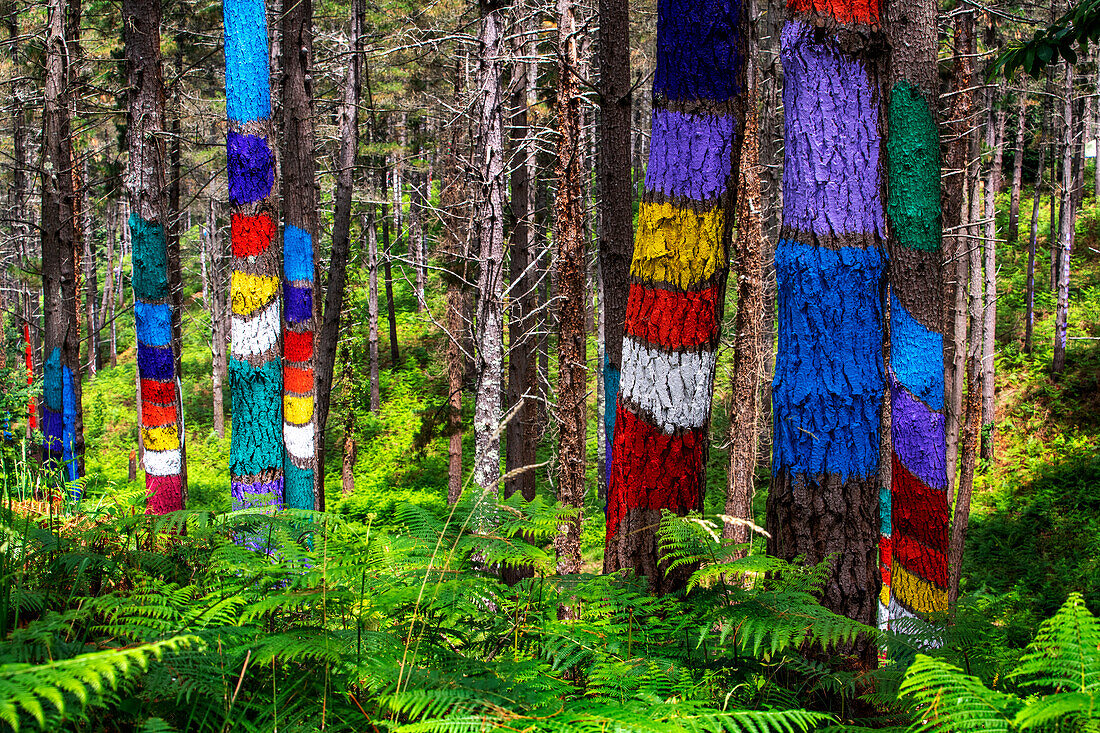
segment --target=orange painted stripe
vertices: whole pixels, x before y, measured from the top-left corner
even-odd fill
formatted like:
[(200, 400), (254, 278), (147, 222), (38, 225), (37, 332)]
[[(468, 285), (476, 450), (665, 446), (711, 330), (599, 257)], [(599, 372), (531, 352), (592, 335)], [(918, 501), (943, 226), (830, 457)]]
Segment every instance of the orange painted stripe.
[(312, 369), (306, 369), (290, 366), (284, 366), (284, 391), (304, 394), (314, 390), (314, 377)]
[(143, 399), (141, 416), (143, 425), (147, 427), (159, 427), (176, 423), (177, 421), (177, 411), (174, 403), (166, 405), (148, 401)]

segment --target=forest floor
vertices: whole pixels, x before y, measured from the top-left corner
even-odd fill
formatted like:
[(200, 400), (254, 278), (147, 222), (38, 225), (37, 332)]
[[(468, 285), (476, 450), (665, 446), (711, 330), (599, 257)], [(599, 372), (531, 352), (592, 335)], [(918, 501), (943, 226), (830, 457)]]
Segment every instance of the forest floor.
[[(1083, 591), (1092, 609), (1100, 611), (1100, 462), (1095, 458), (1100, 441), (1100, 339), (1100, 318), (1100, 208), (1090, 190), (1078, 221), (1071, 287), (1070, 341), (1065, 374), (1057, 380), (1049, 373), (1053, 350), (1054, 297), (1049, 290), (1049, 204), (1043, 199), (1038, 242), (1035, 350), (1031, 356), (1022, 353), (1030, 197), (1022, 201), (1018, 243), (998, 245), (997, 426), (994, 459), (979, 468), (964, 575), (964, 591), (982, 600), (1007, 625), (1009, 639), (1027, 640), (1039, 621), (1055, 611), (1071, 590)], [(443, 336), (426, 315), (419, 314), (406, 273), (394, 270), (401, 362), (390, 364), (386, 328), (382, 328), (379, 414), (368, 412), (366, 274), (360, 261), (349, 267), (349, 289), (343, 330), (350, 343), (338, 360), (328, 434), (326, 507), (356, 522), (390, 525), (397, 507), (408, 502), (434, 510), (444, 509), (447, 483), (446, 379)], [(87, 381), (84, 390), (89, 501), (104, 495), (124, 495), (138, 507), (142, 499), (141, 481), (127, 482), (128, 459), (137, 442), (132, 312), (118, 317), (119, 361)], [(183, 383), (188, 442), (189, 506), (228, 511), (229, 420), (224, 439), (213, 431), (209, 322), (199, 293), (190, 288), (186, 294)], [(720, 353), (704, 509), (710, 515), (722, 512), (727, 458), (725, 440), (733, 352), (727, 343)], [(595, 383), (592, 379), (588, 430), (589, 468), (583, 551), (588, 568), (597, 571), (602, 561), (604, 518), (598, 495)], [(354, 491), (341, 495), (341, 447), (348, 428), (353, 428), (358, 447)], [(757, 522), (762, 525), (770, 462), (764, 458), (758, 471)], [(471, 406), (465, 402), (464, 466), (472, 465)], [(443, 285), (434, 275), (429, 281), (431, 312), (443, 312)], [(539, 471), (539, 492), (553, 498), (552, 463)], [(550, 461), (557, 438), (550, 425), (540, 448), (539, 461)], [(198, 227), (185, 234), (184, 250), (197, 251)], [(1007, 229), (1007, 196), (997, 206), (1001, 233)], [(597, 348), (593, 336), (588, 347), (590, 374), (595, 374)], [(732, 293), (725, 314), (731, 324), (735, 306)], [(770, 451), (766, 439), (761, 442), (762, 457)], [(557, 367), (551, 350), (551, 381)]]

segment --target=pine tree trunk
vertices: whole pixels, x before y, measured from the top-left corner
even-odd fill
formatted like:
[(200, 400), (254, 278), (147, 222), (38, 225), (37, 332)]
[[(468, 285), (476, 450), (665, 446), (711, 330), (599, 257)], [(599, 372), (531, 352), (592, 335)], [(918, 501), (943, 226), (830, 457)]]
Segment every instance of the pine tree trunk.
[(1073, 97), (1075, 73), (1072, 67), (1067, 64), (1064, 97), (1062, 156), (1062, 172), (1063, 190), (1059, 239), (1054, 249), (1057, 253), (1054, 275), (1055, 290), (1057, 297), (1055, 317), (1055, 338), (1052, 373), (1059, 376), (1065, 369), (1068, 322), (1069, 298), (1070, 257), (1075, 235), (1075, 222), (1076, 218), (1074, 188), (1075, 179), (1074, 170), (1075, 138), (1074, 101)]
[(481, 50), (477, 75), (477, 159), (479, 167), (476, 174), (475, 221), (479, 246), (479, 264), (475, 359), (477, 378), (474, 412), (474, 483), (478, 493), (476, 499), (478, 521), (483, 524), (489, 520), (488, 504), (494, 503), (499, 490), (500, 468), (501, 377), (504, 349), (503, 336), (505, 163), (504, 128), (501, 88), (501, 77), (503, 72), (504, 14), (500, 8), (482, 2), (479, 41)]
[(280, 333), (281, 239), (276, 220), (277, 192), (267, 28), (264, 0), (227, 0), (224, 4), (228, 129), (228, 191), (232, 211), (231, 242), (233, 254), (230, 289), (232, 313), (229, 370), (232, 400), (231, 485), (234, 509), (273, 504), (284, 504), (282, 385), (281, 354), (292, 361), (300, 361), (312, 347), (309, 337), (287, 333), (285, 345)]
[[(743, 118), (744, 58), (747, 51), (745, 3), (722, 2), (710, 5), (660, 6), (657, 64), (653, 90), (652, 130), (645, 188), (632, 259), (608, 503), (604, 568), (606, 572), (628, 569), (647, 577), (652, 591), (662, 593), (682, 588), (692, 568), (682, 567), (667, 575), (668, 560), (660, 555), (656, 531), (663, 509), (680, 515), (702, 509), (710, 411), (728, 259)], [(714, 42), (701, 44), (694, 30), (703, 24)]]
[(987, 125), (987, 144), (992, 151), (985, 200), (985, 235), (983, 239), (985, 300), (983, 314), (982, 394), (984, 422), (981, 434), (981, 459), (992, 460), (994, 453), (996, 421), (995, 408), (995, 367), (997, 298), (996, 281), (996, 240), (997, 236), (995, 202), (996, 194), (1000, 191), (1004, 143), (1004, 136), (1006, 113), (1003, 107), (992, 109), (998, 102), (998, 94), (991, 94), (991, 109)]
[(1035, 315), (1035, 270), (1039, 222), (1040, 200), (1046, 156), (1043, 147), (1047, 144), (1048, 130), (1048, 113), (1049, 97), (1044, 95), (1042, 103), (1040, 135), (1038, 145), (1040, 152), (1033, 192), (1032, 213), (1030, 225), (1027, 273), (1024, 349), (1024, 353), (1031, 355), (1033, 349), (1033, 338)]
[(1019, 92), (1013, 162), (1013, 174), (1010, 195), (1009, 229), (1007, 235), (1007, 247), (1013, 248), (1018, 239), (1020, 199), (1022, 184), (1022, 176), (1027, 113), (1027, 96), (1026, 92)]
[(224, 317), (220, 294), (225, 285), (220, 275), (222, 257), (220, 239), (218, 234), (214, 200), (209, 201), (206, 229), (202, 238), (201, 268), (204, 302), (211, 321), (211, 343), (212, 365), (211, 376), (213, 423), (214, 430), (220, 438), (224, 438), (224, 399), (223, 386), (225, 379), (225, 342), (224, 329), (222, 325)]
[[(630, 175), (632, 90), (630, 80), (629, 6), (628, 0), (599, 0), (599, 34), (600, 99), (598, 171), (600, 192), (599, 203), (599, 265), (602, 288), (600, 299), (604, 316), (603, 329), (604, 358), (601, 364), (605, 411), (603, 423), (605, 435), (605, 486), (610, 483), (617, 399), (622, 367), (623, 343), (633, 243), (633, 194)], [(636, 174), (641, 182), (640, 142), (635, 153)]]
[(368, 281), (368, 340), (370, 379), (370, 395), (369, 408), (372, 413), (378, 414), (380, 407), (379, 363), (378, 302), (378, 246), (376, 225), (373, 206), (370, 206), (362, 221), (362, 226), (368, 238), (367, 257)]
[(94, 234), (92, 219), (90, 187), (87, 183), (89, 179), (88, 161), (85, 157), (84, 164), (83, 178), (86, 184), (83, 188), (83, 203), (82, 207), (84, 232), (83, 241), (83, 262), (85, 290), (86, 315), (88, 339), (87, 356), (87, 367), (89, 376), (93, 376), (97, 373), (99, 359), (98, 352), (97, 304), (98, 286), (97, 257), (95, 257)]
[(317, 393), (314, 340), (320, 320), (320, 304), (316, 287), (318, 268), (314, 253), (320, 230), (319, 224), (313, 119), (313, 0), (283, 0), (281, 25), (282, 63), (280, 106), (283, 138), (282, 181), (284, 223), (283, 242), (283, 327), (285, 336), (282, 370), (285, 501), (288, 508), (324, 511), (324, 476), (318, 469), (317, 455), (323, 451), (323, 435), (320, 431), (315, 401)]
[[(778, 287), (779, 339), (773, 396), (775, 473), (768, 501), (769, 554), (789, 560), (801, 555), (811, 564), (836, 556), (823, 590), (823, 604), (834, 612), (873, 625), (878, 607), (879, 463), (880, 417), (884, 393), (882, 292), (886, 265), (881, 249), (885, 231), (880, 130), (882, 70), (874, 54), (865, 54), (833, 33), (816, 30), (797, 16), (786, 24), (782, 41), (785, 113), (784, 222), (775, 256)], [(877, 8), (838, 6), (838, 23), (878, 23)], [(849, 650), (859, 666), (870, 669), (875, 659), (873, 644), (862, 638)], [(826, 170), (835, 189), (817, 185)]]
[[(388, 317), (391, 360), (391, 369), (396, 371), (400, 363), (400, 356), (397, 335), (397, 329), (395, 305), (393, 290), (392, 264), (393, 252), (391, 247), (390, 228), (390, 220), (387, 214), (387, 206), (384, 202), (381, 207), (383, 248), (383, 268)], [(383, 202), (387, 200), (388, 184), (388, 169), (386, 163), (389, 157), (383, 157), (380, 177), (382, 182), (381, 191)], [(396, 232), (396, 237), (401, 236), (399, 227)]]
[(362, 28), (365, 9), (363, 0), (354, 0), (351, 15), (350, 43), (351, 51), (346, 72), (338, 124), (340, 141), (338, 151), (331, 251), (324, 303), (317, 342), (317, 359), (315, 365), (317, 436), (316, 470), (322, 486), (325, 472), (325, 439), (331, 406), (333, 380), (345, 294), (347, 261), (350, 250), (351, 209), (359, 138), (359, 121), (358, 110), (361, 93), (361, 72)]

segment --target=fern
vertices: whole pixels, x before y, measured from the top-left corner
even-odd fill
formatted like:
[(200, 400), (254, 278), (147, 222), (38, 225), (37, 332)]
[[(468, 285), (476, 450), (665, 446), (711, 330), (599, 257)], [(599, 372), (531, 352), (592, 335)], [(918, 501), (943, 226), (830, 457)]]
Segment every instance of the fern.
[(180, 636), (158, 642), (129, 649), (115, 649), (79, 655), (71, 658), (38, 665), (22, 664), (0, 664), (0, 717), (18, 731), (24, 721), (23, 714), (28, 715), (41, 726), (45, 727), (50, 705), (60, 715), (65, 715), (68, 695), (74, 696), (81, 707), (91, 704), (106, 692), (115, 688), (124, 680), (131, 679), (148, 668), (152, 659), (159, 659), (166, 653), (188, 648), (199, 641), (194, 636)]

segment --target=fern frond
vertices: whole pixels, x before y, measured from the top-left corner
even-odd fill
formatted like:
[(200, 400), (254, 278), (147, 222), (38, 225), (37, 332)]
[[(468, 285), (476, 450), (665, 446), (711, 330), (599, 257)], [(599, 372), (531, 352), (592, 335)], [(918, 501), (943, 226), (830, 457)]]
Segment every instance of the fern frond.
[(1007, 733), (1014, 730), (1014, 719), (1022, 703), (1017, 697), (990, 689), (975, 677), (966, 674), (960, 669), (943, 661), (920, 654), (906, 673), (900, 689), (901, 694), (915, 701), (920, 721), (913, 724), (911, 731), (941, 731), (948, 732), (970, 730), (1001, 731)]
[(1042, 623), (1034, 640), (1027, 648), (1019, 665), (1009, 676), (1031, 688), (1050, 689), (1062, 692), (1077, 691), (1091, 691), (1100, 689), (1100, 624), (1088, 609), (1080, 593), (1072, 593), (1057, 613)]

